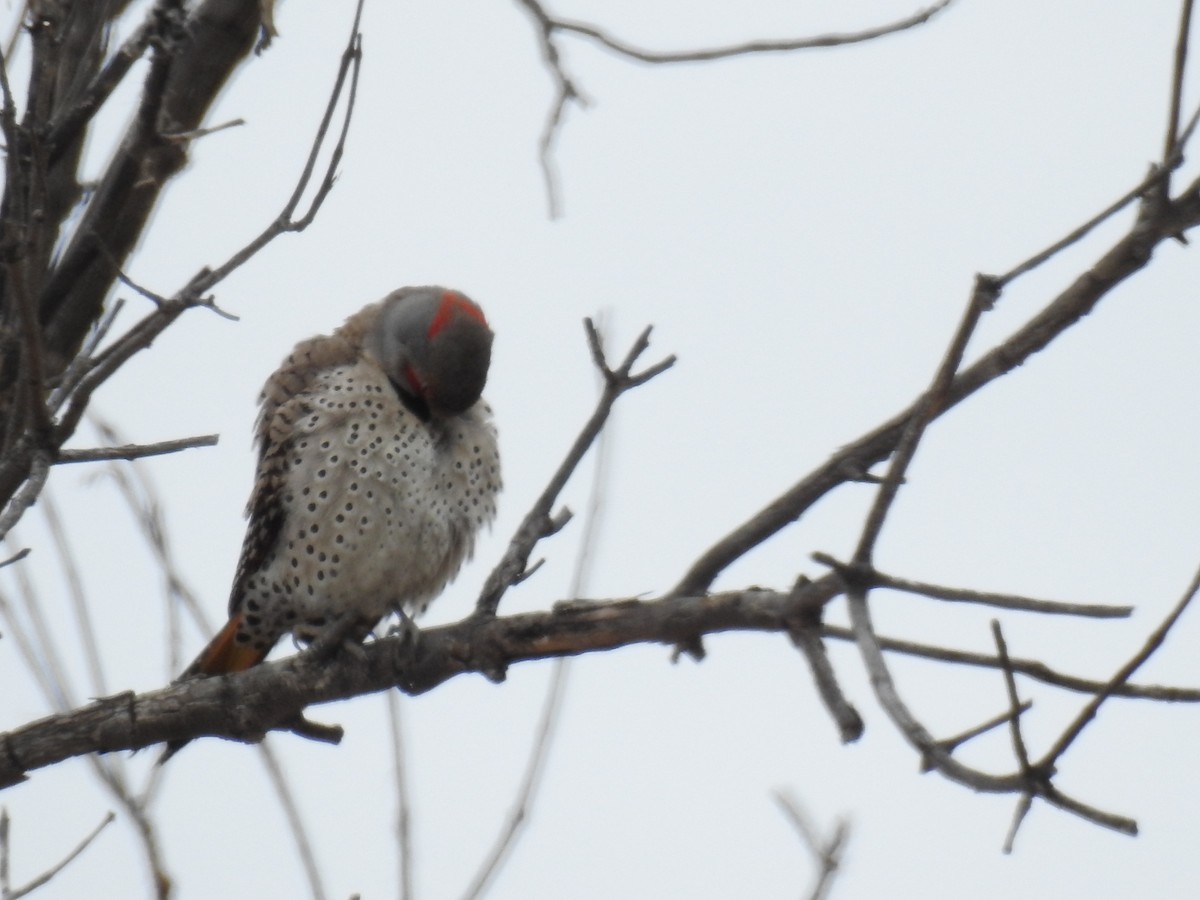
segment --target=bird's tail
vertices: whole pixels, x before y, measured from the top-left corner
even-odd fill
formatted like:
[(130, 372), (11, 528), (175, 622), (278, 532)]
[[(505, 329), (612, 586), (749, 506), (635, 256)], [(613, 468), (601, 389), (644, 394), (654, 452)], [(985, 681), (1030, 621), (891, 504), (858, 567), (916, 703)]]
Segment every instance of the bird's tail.
[(238, 613), (232, 616), (226, 624), (177, 680), (184, 680), (196, 677), (206, 677), (243, 671), (263, 661), (270, 649), (259, 649), (249, 643), (241, 643), (236, 640), (238, 630), (242, 623), (242, 614)]
[[(271, 648), (262, 649), (251, 644), (238, 642), (236, 636), (243, 617), (238, 613), (232, 617), (177, 680), (181, 681), (243, 671), (263, 661)], [(158, 761), (160, 766), (188, 743), (188, 739), (169, 741)]]

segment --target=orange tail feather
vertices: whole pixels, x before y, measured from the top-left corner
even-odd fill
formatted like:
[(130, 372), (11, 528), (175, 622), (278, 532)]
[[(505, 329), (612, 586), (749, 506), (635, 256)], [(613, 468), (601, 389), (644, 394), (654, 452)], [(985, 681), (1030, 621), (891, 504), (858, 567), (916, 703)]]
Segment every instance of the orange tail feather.
[(236, 641), (236, 635), (242, 620), (241, 614), (237, 614), (232, 617), (183, 674), (182, 678), (201, 676), (210, 676), (242, 671), (262, 662), (269, 651)]
[[(206, 677), (241, 671), (261, 663), (269, 651), (236, 641), (236, 635), (242, 620), (241, 614), (235, 614), (226, 624), (182, 675), (178, 680), (200, 677)], [(190, 741), (186, 740), (168, 742), (165, 750), (158, 760), (160, 766)]]

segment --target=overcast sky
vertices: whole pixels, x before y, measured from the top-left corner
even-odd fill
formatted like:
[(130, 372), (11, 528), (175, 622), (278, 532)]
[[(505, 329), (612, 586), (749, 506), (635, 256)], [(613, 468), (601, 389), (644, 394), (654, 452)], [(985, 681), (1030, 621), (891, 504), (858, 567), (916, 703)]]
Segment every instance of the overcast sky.
[[(488, 395), (499, 423), (506, 484), (496, 527), (426, 621), (449, 622), (468, 614), (484, 577), (590, 411), (597, 391), (580, 320), (601, 313), (620, 353), (647, 323), (655, 327), (647, 362), (675, 352), (678, 366), (620, 401), (588, 597), (651, 595), (669, 588), (706, 547), (843, 445), (910, 403), (931, 377), (979, 272), (1003, 272), (1063, 235), (1134, 185), (1161, 151), (1178, 4), (960, 0), (926, 27), (857, 46), (665, 69), (628, 64), (583, 41), (563, 39), (564, 61), (591, 105), (570, 110), (555, 149), (564, 216), (549, 220), (536, 146), (553, 93), (531, 20), (517, 2), (367, 2), (360, 96), (339, 182), (312, 228), (276, 242), (218, 289), (217, 301), (241, 322), (192, 311), (96, 396), (96, 409), (138, 442), (219, 431), (220, 445), (142, 464), (159, 490), (180, 567), (214, 622), (223, 617), (254, 466), (250, 437), (259, 386), (291, 347), (403, 284), (441, 283), (464, 290), (485, 308), (497, 335)], [(853, 832), (833, 897), (1061, 898), (1183, 897), (1196, 890), (1197, 710), (1113, 701), (1059, 766), (1064, 791), (1140, 822), (1140, 838), (1114, 834), (1037, 804), (1009, 857), (1000, 853), (1015, 799), (980, 795), (926, 774), (873, 699), (854, 648), (833, 646), (833, 663), (868, 729), (857, 745), (841, 746), (800, 657), (782, 635), (710, 637), (706, 661), (671, 664), (669, 648), (638, 647), (575, 661), (543, 789), (528, 829), (492, 898), (793, 898), (806, 892), (813, 865), (770, 793), (791, 790), (826, 832), (845, 817)], [(1200, 560), (1197, 251), (1172, 244), (1058, 343), (935, 424), (922, 447), (877, 552), (880, 568), (903, 577), (1066, 600), (1136, 605), (1131, 621), (1083, 622), (1009, 613), (1002, 616), (1011, 652), (1092, 678), (1114, 673), (1181, 594)], [(189, 169), (168, 192), (128, 274), (164, 295), (245, 243), (279, 212), (303, 163), (351, 22), (353, 2), (287, 2), (276, 12), (280, 39), (235, 79), (208, 120), (247, 122), (198, 142)], [(522, 773), (552, 666), (522, 664), (499, 686), (468, 676), (401, 704), (412, 789), (418, 897), (458, 898), (498, 834)], [(155, 811), (166, 862), (181, 899), (308, 895), (289, 831), (254, 748), (204, 739), (171, 761)], [(283, 734), (269, 739), (286, 763), (331, 896), (396, 897), (395, 800), (385, 700), (375, 696), (312, 711), (347, 728), (337, 749)], [(165, 639), (163, 587), (129, 514), (100, 470), (66, 467), (50, 483), (80, 556), (111, 691), (159, 688), (173, 675)], [(631, 42), (662, 49), (860, 28), (912, 13), (914, 0), (573, 3), (553, 11), (599, 23)], [(83, 761), (44, 770), (0, 798), (12, 816), (13, 880), (19, 884), (58, 859), (113, 806)], [(717, 587), (789, 587), (798, 573), (822, 574), (811, 552), (850, 553), (872, 490), (849, 485), (725, 573)], [(901, 693), (937, 736), (953, 734), (1005, 709), (1002, 676), (899, 659), (893, 666)], [(37, 897), (146, 897), (151, 890), (133, 826), (122, 818)], [(1010, 289), (970, 345), (974, 356), (1004, 338), (1100, 255), (1130, 222), (1128, 214)], [(990, 613), (880, 592), (872, 606), (881, 633), (988, 651)], [(582, 530), (579, 522), (538, 548), (546, 566), (503, 600), (502, 612), (543, 609), (566, 596)], [(66, 588), (35, 509), (18, 535), (50, 621), (76, 647)], [(0, 640), (1, 730), (48, 712), (9, 640)], [(1186, 618), (1138, 680), (1197, 686), (1196, 615)], [(1046, 748), (1086, 699), (1019, 682), (1036, 704), (1025, 725), (1035, 753)], [(969, 747), (966, 760), (999, 773), (1015, 766), (1003, 732)], [(586, 462), (563, 499), (582, 512), (593, 471)], [(137, 781), (156, 754), (125, 760)], [(98, 138), (89, 165), (99, 174), (108, 150)], [(189, 630), (184, 651), (190, 658), (207, 637)], [(126, 291), (131, 322), (147, 303)]]

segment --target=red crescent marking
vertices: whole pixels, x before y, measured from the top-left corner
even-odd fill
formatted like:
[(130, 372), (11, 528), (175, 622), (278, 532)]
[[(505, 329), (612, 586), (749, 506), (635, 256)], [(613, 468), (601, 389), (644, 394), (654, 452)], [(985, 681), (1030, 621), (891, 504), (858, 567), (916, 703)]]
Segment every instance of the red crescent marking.
[(465, 298), (462, 294), (448, 290), (443, 293), (440, 303), (431, 322), (426, 336), (432, 340), (437, 334), (450, 324), (456, 313), (464, 313), (487, 328), (487, 322), (481, 310)]

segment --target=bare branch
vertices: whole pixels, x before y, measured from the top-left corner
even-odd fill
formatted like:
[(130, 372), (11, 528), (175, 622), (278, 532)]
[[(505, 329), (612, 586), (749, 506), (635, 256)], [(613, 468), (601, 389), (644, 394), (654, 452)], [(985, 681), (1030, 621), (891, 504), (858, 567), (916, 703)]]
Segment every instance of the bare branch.
[[(1155, 166), (1146, 177), (1098, 213), (1063, 237), (995, 279), (998, 286), (1003, 288), (1018, 278), (1037, 268), (1067, 248), (1080, 241), (1100, 225), (1137, 200), (1146, 196), (1148, 192), (1161, 183), (1162, 171)], [(1193, 130), (1200, 115), (1200, 108), (1188, 126), (1187, 135)], [(1180, 153), (1182, 148), (1182, 142), (1179, 148)]]
[[(484, 895), (512, 853), (533, 809), (559, 721), (570, 670), (570, 659), (560, 658), (555, 661), (535, 738), (516, 797), (504, 826), (491, 851), (464, 894), (465, 900), (473, 900)], [(602, 430), (597, 440), (593, 477), (578, 550), (569, 587), (569, 595), (574, 598), (582, 596), (589, 582), (595, 546), (600, 528), (603, 508), (602, 498), (608, 485), (610, 448), (613, 438), (611, 428)], [(594, 359), (605, 383), (610, 383), (610, 373), (604, 362), (598, 328), (589, 328), (588, 333)], [(627, 363), (632, 367), (636, 354)]]
[(554, 140), (562, 123), (567, 106), (571, 103), (578, 103), (582, 106), (587, 102), (565, 70), (553, 35), (555, 24), (536, 0), (517, 0), (520, 4), (528, 10), (539, 26), (539, 43), (543, 59), (554, 78), (556, 86), (556, 97), (549, 110), (539, 143), (539, 159), (546, 191), (549, 218), (557, 219), (561, 212), (561, 201), (558, 178), (554, 166), (552, 152)]
[(1029, 786), (1019, 797), (1013, 820), (1003, 846), (1004, 852), (1011, 853), (1020, 826), (1031, 809), (1033, 798), (1043, 786), (1049, 783), (1052, 772), (1036, 770), (1031, 766), (1028, 753), (1021, 729), (1020, 716), (1024, 705), (1018, 695), (1014, 674), (1009, 659), (1007, 647), (999, 621), (992, 620), (991, 629), (1001, 663), (1010, 706), (1008, 721), (1013, 748), (1021, 771), (1029, 780)]
[(219, 434), (210, 434), (188, 438), (178, 439), (149, 444), (127, 444), (119, 446), (84, 449), (72, 449), (60, 450), (55, 463), (60, 464), (101, 461), (131, 460), (173, 453), (192, 448), (215, 446), (219, 440)]
[(875, 546), (887, 515), (904, 480), (904, 476), (929, 423), (948, 407), (947, 398), (956, 373), (960, 365), (968, 343), (984, 313), (991, 309), (998, 296), (998, 287), (987, 276), (977, 275), (974, 287), (962, 319), (928, 390), (917, 403), (898, 443), (887, 474), (876, 495), (876, 499), (867, 516), (851, 565), (855, 569), (871, 566)]
[(67, 585), (73, 611), (73, 616), (83, 651), (82, 655), (91, 680), (88, 696), (101, 696), (108, 692), (107, 684), (93, 620), (84, 589), (82, 576), (51, 490), (42, 493), (40, 508), (56, 552), (60, 569)]
[[(58, 257), (38, 298), (48, 352), (56, 366), (66, 365), (75, 354), (81, 339), (98, 315), (115, 279), (112, 260), (123, 263), (136, 245), (165, 186), (184, 168), (188, 158), (186, 145), (164, 139), (161, 132), (178, 132), (198, 128), (219, 90), (252, 48), (260, 22), (258, 4), (244, 0), (206, 0), (185, 6), (180, 0), (160, 0), (147, 12), (148, 44), (152, 51), (137, 110), (117, 150), (97, 184), (70, 239)], [(74, 148), (82, 142), (78, 141), (59, 145)], [(111, 4), (86, 4), (100, 8)]]
[[(185, 294), (198, 297), (208, 291), (282, 234), (303, 231), (311, 224), (336, 181), (337, 168), (342, 158), (356, 101), (358, 80), (362, 61), (362, 36), (359, 28), (364, 0), (358, 0), (350, 38), (344, 51), (332, 91), (303, 170), (290, 198), (277, 218), (264, 231), (215, 270), (205, 270), (197, 274), (184, 290)], [(318, 159), (324, 147), (332, 120), (346, 87), (347, 77), (350, 83), (338, 137), (333, 147), (323, 176), (304, 214), (296, 219), (295, 212), (311, 183)]]
[(1124, 664), (1080, 712), (1038, 764), (1038, 768), (1051, 769), (1092, 720), (1103, 703), (1128, 681), (1132, 674), (1157, 651), (1172, 628), (1200, 590), (1200, 570), (1199, 568), (1181, 598), (1160, 624), (1147, 638), (1142, 647), (1129, 661)]
[(1021, 825), (1032, 808), (1033, 799), (1031, 793), (1024, 793), (1019, 796), (1014, 812), (1014, 816), (1002, 848), (1004, 853), (1011, 854), (1013, 850), (1016, 836)]
[(466, 672), (488, 673), (516, 662), (560, 657), (645, 642), (672, 646), (696, 634), (731, 630), (784, 631), (812, 599), (806, 595), (755, 590), (655, 601), (628, 600), (564, 604), (552, 612), (496, 617), (474, 615), (454, 625), (422, 630), (417, 646), (401, 638), (385, 638), (363, 645), (361, 654), (339, 654), (314, 661), (311, 650), (237, 675), (192, 680), (140, 696), (119, 694), (66, 714), (52, 716), (0, 736), (0, 785), (10, 784), (28, 769), (41, 767), (80, 753), (139, 748), (164, 741), (210, 735), (257, 742), (270, 729), (288, 730), (306, 706), (397, 687), (411, 694), (422, 693)]
[(413, 900), (414, 862), (411, 833), (412, 827), (412, 806), (408, 786), (407, 759), (404, 747), (400, 695), (398, 691), (386, 691), (386, 697), (392, 741), (394, 777), (396, 785), (397, 804), (396, 834), (399, 893), (401, 900)]
[(97, 112), (105, 103), (136, 61), (144, 55), (153, 34), (151, 24), (152, 20), (148, 18), (124, 43), (95, 76), (79, 98), (69, 109), (60, 110), (49, 124), (46, 142), (49, 149), (49, 161), (52, 166), (65, 151), (79, 140), (83, 130)]
[[(1009, 724), (1016, 718), (1031, 709), (1033, 704), (1030, 700), (1021, 703), (1016, 711), (1010, 710), (996, 716), (966, 731), (952, 737), (940, 739), (937, 743), (948, 753), (952, 753), (959, 747), (971, 740), (1004, 725)], [(929, 761), (923, 761), (921, 771), (926, 772), (932, 770), (933, 766)]]
[(815, 827), (799, 802), (790, 792), (778, 790), (773, 795), (784, 814), (794, 827), (817, 864), (818, 869), (813, 888), (809, 894), (809, 900), (822, 900), (827, 897), (834, 878), (841, 865), (841, 854), (848, 836), (848, 827), (844, 821), (839, 821), (828, 841), (822, 840)]
[(537, 23), (539, 44), (542, 57), (555, 82), (556, 91), (539, 142), (539, 159), (546, 189), (549, 217), (555, 220), (561, 213), (560, 187), (552, 156), (554, 141), (562, 125), (567, 107), (572, 102), (586, 107), (588, 101), (564, 67), (555, 33), (573, 34), (595, 42), (621, 56), (644, 63), (663, 64), (713, 61), (748, 55), (796, 51), (860, 43), (903, 31), (925, 23), (950, 5), (954, 0), (940, 0), (934, 5), (896, 22), (857, 32), (830, 34), (807, 38), (753, 41), (724, 47), (668, 52), (645, 50), (614, 38), (595, 25), (552, 17), (539, 0), (517, 0)]
[[(810, 607), (815, 612), (806, 619), (796, 621), (788, 631), (789, 637), (806, 659), (820, 698), (836, 724), (843, 743), (850, 743), (859, 739), (864, 731), (864, 724), (860, 715), (846, 698), (838, 682), (822, 638), (819, 616), (823, 606), (812, 606), (810, 599)], [(812, 583), (802, 577), (793, 588), (793, 594), (797, 595), (812, 589)]]
[(4, 538), (25, 512), (36, 500), (45, 484), (51, 464), (44, 453), (35, 452), (30, 467), (30, 472), (24, 483), (8, 503), (0, 509), (0, 539)]
[[(1082, 604), (1043, 600), (1017, 595), (987, 592), (936, 585), (890, 576), (873, 568), (868, 571), (857, 573), (875, 588), (884, 588), (952, 602), (965, 602), (1006, 609), (1060, 615), (1067, 615), (1092, 618), (1128, 618), (1133, 612), (1132, 606), (1114, 606), (1099, 604)], [(811, 555), (814, 560), (837, 570), (847, 567), (827, 554), (818, 552)]]
[(326, 900), (327, 895), (324, 889), (320, 873), (312, 846), (295, 800), (280, 763), (270, 744), (264, 741), (259, 747), (260, 755), (278, 799), (283, 810), (314, 900)]
[(6, 807), (0, 807), (0, 896), (7, 896), (10, 892), (10, 846), (9, 839), (11, 820)]
[(1061, 810), (1068, 812), (1090, 822), (1128, 836), (1135, 836), (1139, 833), (1137, 823), (1133, 819), (1107, 812), (1077, 800), (1065, 794), (1054, 785), (1045, 786), (1040, 796), (1045, 800)]
[[(311, 223), (335, 181), (336, 168), (341, 158), (353, 111), (361, 60), (361, 34), (358, 29), (362, 7), (359, 1), (350, 38), (343, 54), (337, 77), (303, 171), (290, 197), (279, 216), (262, 232), (215, 269), (203, 268), (182, 289), (169, 299), (135, 287), (155, 300), (157, 309), (134, 326), (104, 352), (94, 358), (74, 391), (56, 429), (55, 440), (60, 445), (70, 437), (87, 407), (93, 391), (136, 353), (148, 347), (154, 339), (185, 311), (194, 307), (213, 307), (213, 301), (204, 295), (254, 256), (265, 246), (284, 233), (302, 231)], [(333, 116), (346, 85), (349, 77), (349, 94), (338, 139), (334, 147), (324, 176), (306, 212), (298, 219), (292, 216), (309, 185)]]
[[(881, 636), (878, 642), (884, 651), (935, 661), (992, 669), (1001, 669), (1001, 662), (997, 657), (982, 653), (976, 653)], [(1049, 685), (1080, 693), (1094, 693), (1104, 688), (1105, 683), (1059, 672), (1036, 660), (1014, 658), (1010, 660), (1013, 671)], [(1124, 684), (1114, 688), (1112, 696), (1172, 703), (1200, 703), (1200, 689), (1146, 685)], [(854, 641), (854, 635), (850, 629), (827, 624), (822, 626), (823, 635), (837, 640)]]
[(1008, 720), (1015, 754), (1022, 771), (1028, 774), (1032, 774), (1029, 757), (1020, 727), (1020, 717), (1023, 706), (1017, 691), (1014, 674), (1010, 662), (1006, 643), (998, 620), (992, 620), (991, 627), (1003, 673), (1010, 706)]
[(640, 373), (632, 373), (633, 365), (649, 345), (650, 327), (644, 330), (616, 370), (609, 367), (594, 326), (589, 318), (585, 326), (594, 360), (604, 379), (604, 388), (594, 411), (548, 484), (520, 524), (499, 564), (491, 572), (476, 604), (476, 615), (494, 615), (504, 593), (524, 575), (534, 547), (540, 540), (557, 530), (549, 514), (559, 494), (591, 445), (600, 433), (617, 399), (625, 392), (644, 383), (673, 365), (675, 358), (671, 356)]
[[(701, 634), (735, 631), (786, 632), (796, 620), (811, 614), (811, 604), (826, 602), (820, 580), (807, 591), (785, 593), (753, 590), (649, 601), (631, 600), (562, 603), (552, 611), (500, 617), (472, 616), (456, 624), (423, 630), (416, 646), (401, 638), (385, 638), (363, 645), (361, 654), (341, 654), (314, 661), (307, 652), (235, 675), (194, 680), (138, 696), (123, 693), (70, 712), (52, 716), (0, 736), (0, 786), (15, 783), (26, 772), (82, 753), (138, 748), (170, 740), (211, 735), (254, 742), (271, 729), (289, 730), (293, 721), (307, 706), (398, 687), (410, 694), (420, 694), (466, 672), (486, 674), (518, 662), (575, 655), (641, 643), (675, 646)], [(987, 776), (977, 782), (980, 790), (1018, 792), (1023, 785), (1020, 776)], [(1114, 695), (1136, 696), (1127, 684), (1113, 691)], [(1170, 699), (1200, 700), (1200, 691)], [(824, 627), (825, 635), (841, 637), (831, 626)], [(1021, 660), (1012, 661), (1014, 671), (1021, 671)]]
[[(116, 817), (110, 811), (95, 828), (65, 857), (58, 863), (25, 885), (12, 890), (6, 890), (4, 894), (5, 900), (16, 900), (29, 894), (45, 885), (83, 852)], [(7, 835), (7, 814), (5, 814), (5, 835)]]
[(61, 375), (56, 386), (51, 390), (48, 400), (49, 407), (56, 412), (71, 395), (84, 375), (89, 371), (92, 357), (110, 330), (117, 316), (124, 307), (125, 300), (118, 298), (108, 305), (83, 342), (80, 352), (73, 358)]
[(476, 900), (484, 894), (510, 853), (534, 803), (557, 720), (562, 698), (565, 691), (570, 660), (558, 659), (556, 663), (529, 759), (515, 802), (495, 843), (487, 858), (463, 895), (463, 900)]
[[(1094, 264), (1015, 333), (957, 374), (950, 386), (939, 414), (1018, 367), (1087, 315), (1112, 289), (1148, 264), (1156, 244), (1200, 223), (1200, 178), (1184, 196), (1149, 217), (1144, 217)], [(853, 474), (866, 472), (894, 452), (908, 424), (923, 402), (923, 396), (902, 412), (842, 448), (828, 460), (715, 543), (694, 562), (674, 590), (687, 595), (706, 590), (717, 576), (737, 559), (800, 517), (806, 510), (837, 487), (855, 479)]]
[(1193, 0), (1183, 0), (1177, 36), (1172, 73), (1167, 130), (1163, 149), (1162, 176), (1162, 192), (1165, 197), (1170, 193), (1170, 175), (1173, 168), (1177, 166), (1182, 157), (1179, 130), (1183, 84), (1188, 53), (1188, 45), (1193, 4)]
[(677, 51), (657, 51), (640, 48), (612, 37), (593, 25), (565, 20), (554, 20), (553, 29), (574, 33), (592, 40), (620, 55), (645, 63), (664, 64), (711, 61), (755, 54), (788, 52), (861, 43), (914, 28), (928, 21), (951, 5), (954, 0), (940, 0), (933, 5), (895, 22), (856, 32), (834, 33), (804, 38), (777, 40), (758, 40), (722, 47)]
[(180, 132), (166, 133), (162, 135), (166, 140), (189, 142), (235, 127), (240, 127), (246, 124), (245, 120), (239, 117), (213, 126), (198, 128)]
[(30, 554), (31, 550), (30, 548), (23, 548), (11, 557), (0, 561), (0, 569), (25, 559)]

